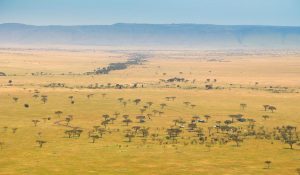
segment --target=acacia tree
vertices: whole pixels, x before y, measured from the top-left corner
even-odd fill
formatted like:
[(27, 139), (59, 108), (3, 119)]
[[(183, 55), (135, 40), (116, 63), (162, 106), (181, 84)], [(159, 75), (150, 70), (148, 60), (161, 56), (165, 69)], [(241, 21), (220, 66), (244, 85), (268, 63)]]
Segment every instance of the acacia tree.
[(241, 109), (244, 110), (245, 110), (245, 109), (247, 106), (247, 104), (243, 103), (241, 103), (240, 106)]
[(82, 132), (83, 132), (83, 130), (78, 128), (73, 128), (74, 132), (74, 134), (76, 137), (80, 137)]
[(271, 105), (263, 105), (265, 111), (267, 111), (269, 106)]
[(212, 117), (209, 115), (204, 115), (205, 119), (206, 117), (206, 122), (208, 122), (208, 120)]
[(43, 120), (45, 124), (48, 119), (47, 117), (46, 117), (41, 118), (43, 119)]
[(43, 145), (44, 144), (46, 143), (46, 141), (40, 140), (36, 140), (36, 141), (41, 149)]
[(218, 134), (219, 132), (219, 130), (221, 125), (221, 121), (216, 121), (216, 125), (217, 123), (216, 128)]
[(145, 103), (149, 106), (149, 109), (153, 104), (153, 102), (149, 102), (151, 101)]
[(147, 110), (145, 108), (141, 108), (140, 110), (141, 114), (145, 114), (143, 113)]
[(290, 149), (293, 149), (293, 145), (297, 143), (297, 140), (288, 139), (285, 141), (290, 147)]
[(4, 132), (6, 132), (8, 128), (9, 127), (5, 126), (3, 128)]
[(127, 103), (126, 101), (123, 101), (123, 106), (126, 107)]
[(89, 136), (92, 138), (92, 143), (96, 143), (94, 142), (100, 138), (100, 136), (96, 134), (95, 134)]
[(133, 126), (132, 128), (135, 132), (136, 135), (138, 131), (141, 127), (139, 126)]
[(124, 115), (122, 116), (124, 119), (128, 119), (129, 117), (129, 115)]
[(214, 127), (209, 127), (207, 128), (208, 130), (208, 135), (211, 136), (211, 132), (213, 128)]
[(191, 104), (191, 102), (190, 102), (182, 102), (187, 106)]
[(225, 119), (224, 124), (228, 126), (229, 124), (233, 123), (232, 120), (226, 120)]
[(97, 125), (98, 126), (93, 126), (94, 130), (95, 131), (96, 131), (101, 127)]
[(13, 97), (14, 102), (17, 102), (19, 98), (17, 97)]
[(74, 98), (74, 96), (70, 96), (67, 98), (69, 98), (71, 102)]
[(192, 121), (195, 122), (199, 120), (201, 118), (197, 115), (193, 115), (195, 116), (192, 116)]
[(160, 103), (161, 109), (164, 109), (165, 106), (166, 108), (167, 104), (163, 103), (161, 105)]
[(109, 123), (109, 120), (104, 120), (106, 121), (101, 122), (101, 126), (102, 125), (106, 128)]
[(203, 144), (206, 138), (205, 137), (205, 135), (203, 129), (204, 128), (199, 128), (196, 130), (197, 136), (198, 137), (200, 141), (202, 141)]
[(155, 116), (160, 112), (158, 110), (154, 110), (152, 111), (154, 115)]
[(109, 115), (107, 114), (106, 114), (102, 115), (102, 116), (106, 122), (109, 118)]
[(19, 128), (12, 128), (13, 135), (14, 134), (15, 134), (18, 129)]
[(167, 138), (172, 140), (172, 143), (176, 143), (175, 142), (177, 143), (177, 138), (182, 131), (183, 130), (181, 130), (178, 128), (171, 128), (167, 129), (168, 138), (167, 136)]
[(196, 128), (197, 128), (197, 127), (196, 123), (189, 123), (188, 126), (189, 130), (192, 131)]
[(145, 137), (149, 135), (149, 128), (146, 128), (144, 127), (139, 130), (142, 134), (142, 137)]
[(177, 119), (173, 120), (174, 124), (174, 126), (178, 126), (176, 125), (179, 124), (181, 126), (185, 124), (186, 122), (181, 118), (179, 119)]
[(137, 106), (141, 101), (141, 99), (137, 99), (133, 100), (133, 101)]
[(99, 128), (96, 130), (100, 137), (101, 139), (103, 135), (106, 131), (106, 129), (105, 128)]
[(70, 99), (70, 103), (73, 104), (75, 103), (74, 98), (74, 96), (69, 96), (68, 98)]
[(242, 139), (240, 135), (237, 131), (237, 133), (232, 134), (229, 136), (231, 140), (235, 142), (237, 147), (239, 147), (241, 142), (243, 142), (243, 137)]
[(64, 133), (68, 135), (68, 138), (71, 138), (74, 133), (74, 131), (72, 130), (66, 130)]
[(122, 122), (126, 124), (126, 126), (128, 126), (130, 122), (131, 124), (132, 122), (132, 120), (131, 120), (127, 118), (128, 119), (124, 119)]
[(266, 160), (268, 161), (265, 161), (266, 166), (267, 164), (267, 169), (269, 169), (272, 162), (270, 160)]
[(239, 119), (243, 117), (243, 115), (241, 114), (232, 114), (234, 115), (229, 115), (229, 117), (233, 120), (231, 120), (233, 124), (234, 120), (235, 119)]
[(180, 119), (175, 119), (174, 121), (173, 119), (174, 125), (175, 126), (177, 126), (177, 123), (179, 123)]
[(48, 100), (48, 97), (46, 95), (42, 95), (41, 97), (41, 101), (45, 104)]
[(58, 116), (60, 119), (60, 116), (64, 113), (61, 111), (55, 111), (54, 114)]
[(41, 122), (38, 120), (32, 120), (32, 122), (33, 122), (35, 127), (36, 127), (38, 122)]
[(132, 131), (128, 131), (125, 135), (126, 138), (128, 138), (128, 142), (131, 142), (133, 137), (135, 137), (134, 133)]
[(117, 100), (121, 103), (124, 99), (125, 98), (118, 98)]
[(271, 117), (268, 115), (264, 115), (261, 117), (264, 118), (265, 121), (267, 119)]
[(114, 124), (114, 122), (116, 119), (117, 118), (113, 118), (113, 117), (108, 120), (111, 121), (111, 124)]
[(148, 113), (147, 115), (148, 119), (151, 119), (152, 115), (153, 114)]
[(161, 111), (158, 111), (158, 115), (160, 116), (165, 113)]
[(277, 108), (273, 106), (269, 106), (268, 109), (273, 113), (276, 109), (277, 111)]
[(289, 145), (291, 150), (292, 148), (293, 150), (293, 145), (297, 143), (299, 141), (299, 137), (297, 131), (296, 133), (297, 128), (294, 126), (290, 126), (291, 125), (287, 126), (284, 126), (280, 128), (277, 128), (278, 131), (284, 142), (285, 143)]
[(78, 128), (74, 128), (71, 130), (67, 130), (66, 129), (65, 134), (67, 134), (69, 138), (74, 137), (80, 137), (82, 132), (83, 132), (83, 130)]
[(95, 94), (88, 94), (87, 97), (89, 100), (90, 98), (91, 97)]
[(72, 120), (72, 117), (66, 117), (65, 119), (67, 127), (68, 126), (69, 126), (70, 121)]
[(145, 121), (145, 116), (143, 115), (138, 115), (140, 116), (136, 116), (136, 119), (140, 120), (139, 121), (139, 123), (144, 123)]

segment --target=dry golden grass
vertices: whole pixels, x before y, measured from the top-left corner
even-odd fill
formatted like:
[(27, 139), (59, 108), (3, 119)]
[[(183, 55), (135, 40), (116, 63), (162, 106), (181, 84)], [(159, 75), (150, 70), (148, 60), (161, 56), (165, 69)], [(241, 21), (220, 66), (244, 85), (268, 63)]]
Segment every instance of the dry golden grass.
[[(0, 152), (0, 174), (135, 174), (285, 174), (297, 174), (296, 169), (300, 167), (300, 147), (296, 146), (292, 151), (287, 144), (272, 140), (246, 139), (238, 148), (232, 141), (225, 145), (216, 144), (209, 148), (204, 145), (184, 145), (185, 140), (193, 135), (187, 131), (181, 134), (186, 139), (179, 139), (179, 144), (173, 144), (161, 145), (149, 138), (144, 145), (142, 137), (135, 137), (130, 144), (124, 136), (124, 130), (136, 125), (150, 127), (150, 133), (158, 133), (162, 138), (167, 134), (163, 128), (171, 127), (174, 119), (182, 118), (188, 122), (194, 114), (202, 116), (208, 114), (212, 116), (208, 123), (198, 124), (204, 128), (215, 125), (216, 121), (229, 119), (228, 114), (242, 113), (246, 118), (255, 118), (257, 126), (263, 126), (271, 131), (274, 126), (289, 125), (300, 127), (299, 109), (300, 103), (300, 94), (296, 93), (300, 86), (300, 62), (299, 55), (274, 56), (270, 55), (235, 56), (219, 53), (211, 57), (212, 53), (191, 51), (170, 51), (148, 52), (151, 56), (144, 65), (132, 66), (126, 70), (114, 71), (107, 75), (90, 76), (84, 75), (60, 75), (65, 72), (84, 73), (113, 62), (121, 62), (126, 60), (131, 52), (93, 51), (75, 51), (16, 50), (0, 52), (0, 72), (5, 72), (11, 76), (0, 77), (0, 142), (5, 142)], [(107, 126), (113, 132), (104, 134), (103, 138), (92, 144), (87, 132), (96, 125), (100, 125), (103, 120), (102, 115), (107, 114), (111, 115), (115, 112), (129, 115), (134, 122), (127, 127), (121, 121), (121, 117), (116, 120), (115, 124)], [(113, 83), (131, 84), (137, 82), (149, 83), (144, 88), (128, 89), (91, 89), (47, 88), (43, 86), (53, 82), (64, 83), (71, 87), (80, 85), (85, 86), (96, 83), (102, 84)], [(151, 109), (160, 109), (159, 103), (167, 103), (163, 116), (156, 116), (142, 124), (137, 123), (135, 116), (141, 114), (139, 110), (148, 100), (154, 103)], [(68, 127), (55, 124), (57, 120), (62, 120), (69, 114), (75, 116), (69, 125), (81, 127), (84, 131), (80, 138), (67, 138), (64, 132)], [(163, 83), (158, 84), (159, 79), (171, 78), (176, 76), (186, 78), (190, 80), (196, 79), (196, 83), (179, 83), (182, 88), (165, 88)], [(263, 86), (284, 86), (295, 89), (295, 93), (272, 93), (264, 90)], [(207, 78), (217, 79), (216, 86), (226, 87), (225, 89), (203, 90), (204, 82)], [(142, 99), (141, 104), (136, 105), (129, 101), (126, 108), (117, 101), (119, 97), (132, 100), (138, 98)], [(44, 105), (39, 98), (35, 99), (32, 96), (35, 89), (39, 90), (41, 95), (48, 95), (48, 102)], [(279, 109), (273, 113), (264, 111), (262, 105), (270, 103)], [(42, 76), (33, 76), (29, 74), (41, 71), (54, 74)], [(192, 109), (183, 105), (186, 100), (198, 106)], [(36, 141), (40, 139), (48, 142), (40, 149)], [(265, 160), (272, 160), (271, 169), (265, 169)], [(176, 96), (176, 101), (166, 101), (165, 96)], [(64, 111), (60, 119), (53, 113), (58, 110)], [(35, 128), (32, 122), (35, 118), (41, 121)], [(244, 111), (240, 109), (240, 102), (248, 105)], [(270, 119), (265, 121), (261, 116), (266, 114), (271, 115)], [(217, 61), (207, 61), (212, 58), (225, 59), (221, 62)], [(74, 96), (75, 104), (70, 104), (69, 96)], [(233, 84), (246, 88), (233, 88), (228, 84)], [(50, 121), (43, 122), (42, 117), (51, 117)], [(11, 131), (14, 127), (19, 128), (14, 135)], [(91, 93), (96, 94), (88, 100), (87, 95)], [(13, 80), (12, 86), (8, 86), (8, 80)], [(14, 96), (20, 99), (16, 102), (12, 101)], [(29, 104), (30, 108), (23, 108), (25, 103)], [(200, 87), (195, 89), (187, 89), (191, 86)], [(103, 92), (108, 95), (102, 97)], [(9, 128), (4, 132), (5, 126)], [(250, 89), (255, 87), (259, 90)]]

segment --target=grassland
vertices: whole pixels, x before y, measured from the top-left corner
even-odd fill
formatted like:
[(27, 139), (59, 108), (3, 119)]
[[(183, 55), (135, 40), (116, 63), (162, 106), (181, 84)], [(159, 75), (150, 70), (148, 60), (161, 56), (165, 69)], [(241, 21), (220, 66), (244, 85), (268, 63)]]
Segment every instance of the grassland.
[[(300, 104), (300, 56), (299, 52), (259, 51), (127, 51), (105, 50), (50, 50), (2, 49), (0, 53), (0, 71), (8, 75), (0, 77), (0, 142), (2, 143), (0, 151), (0, 174), (145, 174), (279, 174), (297, 174), (296, 168), (300, 168), (300, 145), (296, 142), (292, 149), (282, 141), (271, 138), (244, 137), (239, 147), (230, 139), (227, 144), (212, 143), (210, 139), (216, 137), (228, 137), (215, 131), (217, 121), (231, 120), (230, 114), (242, 114), (244, 118), (255, 120), (255, 132), (263, 131), (268, 134), (273, 132), (273, 128), (290, 125), (300, 128), (299, 108)], [(124, 62), (134, 53), (147, 55), (147, 63), (131, 66), (124, 70), (113, 71), (104, 75), (87, 75), (83, 74), (99, 67), (104, 67), (113, 62)], [(188, 131), (188, 125), (194, 115), (199, 115), (201, 119), (206, 120), (204, 115), (210, 116), (207, 122), (197, 124), (197, 128), (202, 128), (207, 138), (204, 143), (200, 143), (196, 133)], [(94, 133), (95, 125), (103, 129), (104, 114), (108, 114), (112, 119), (114, 112), (120, 113), (114, 122), (107, 125), (102, 138), (96, 139), (94, 144), (88, 133)], [(180, 128), (181, 132), (176, 143), (167, 137), (167, 128), (175, 127), (174, 120), (185, 121)], [(131, 142), (124, 136), (129, 132), (133, 132), (132, 126), (149, 127), (148, 136), (142, 137), (141, 133), (134, 134)], [(64, 132), (76, 127), (83, 131), (80, 137), (69, 138)], [(229, 125), (238, 128), (242, 133), (246, 133), (249, 122), (235, 122)], [(186, 78), (187, 82), (164, 83), (163, 81), (175, 77)], [(264, 110), (264, 104), (276, 106), (277, 110), (273, 112)], [(135, 116), (150, 114), (143, 123), (139, 123)], [(147, 102), (154, 102), (142, 115), (140, 109), (147, 105)], [(132, 121), (127, 127), (123, 120), (125, 113)], [(62, 83), (65, 87), (46, 87), (52, 83)], [(40, 149), (37, 140), (47, 141)], [(212, 84), (214, 89), (208, 90), (204, 87), (208, 84)], [(116, 89), (115, 84), (125, 85), (123, 89)], [(167, 101), (165, 97), (177, 97), (174, 101)], [(41, 100), (42, 95), (48, 96), (45, 104)], [(153, 110), (162, 111), (161, 115), (154, 115)], [(72, 119), (67, 126), (66, 118), (71, 115)], [(54, 111), (63, 111), (61, 116), (56, 115)], [(141, 99), (141, 103), (135, 104), (134, 99)], [(31, 120), (39, 120), (36, 127)], [(270, 168), (264, 163), (271, 160)], [(240, 104), (248, 104), (242, 110)], [(266, 121), (262, 116), (264, 115), (270, 116)], [(212, 126), (212, 134), (207, 134)], [(166, 107), (160, 108), (164, 102)], [(13, 128), (18, 128), (14, 134)], [(137, 87), (131, 88), (134, 83)], [(189, 106), (183, 103), (190, 102)], [(23, 105), (28, 104), (28, 109)]]

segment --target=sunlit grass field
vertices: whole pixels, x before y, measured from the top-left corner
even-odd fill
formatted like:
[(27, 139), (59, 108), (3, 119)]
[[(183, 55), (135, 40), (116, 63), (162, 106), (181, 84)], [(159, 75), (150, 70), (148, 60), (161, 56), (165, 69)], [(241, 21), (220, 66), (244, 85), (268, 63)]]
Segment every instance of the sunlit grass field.
[[(300, 166), (300, 147), (299, 142), (291, 148), (279, 140), (267, 139), (245, 138), (238, 147), (232, 140), (226, 144), (193, 144), (192, 140), (197, 140), (197, 135), (187, 130), (187, 125), (194, 115), (198, 115), (205, 120), (204, 115), (210, 115), (209, 119), (203, 123), (197, 123), (197, 127), (202, 128), (208, 137), (208, 127), (215, 127), (217, 121), (231, 120), (229, 114), (241, 114), (246, 118), (254, 119), (257, 130), (263, 126), (264, 131), (271, 132), (274, 127), (285, 125), (296, 126), (299, 133), (300, 121), (299, 109), (300, 103), (300, 55), (295, 54), (283, 55), (234, 55), (218, 53), (211, 56), (213, 52), (187, 51), (144, 51), (149, 57), (144, 64), (131, 66), (124, 70), (113, 71), (107, 75), (83, 75), (83, 73), (106, 66), (110, 63), (126, 61), (134, 51), (63, 51), (19, 50), (9, 51), (3, 50), (0, 54), (0, 72), (5, 72), (8, 76), (0, 77), (0, 140), (1, 144), (0, 155), (0, 174), (139, 174), (239, 174), (297, 174), (297, 170)], [(120, 113), (114, 122), (108, 124), (102, 138), (96, 139), (94, 144), (88, 133), (96, 126), (103, 128), (104, 113), (113, 118), (115, 112)], [(167, 134), (166, 130), (172, 126), (177, 118), (186, 121), (176, 143), (166, 139)], [(144, 84), (136, 88), (127, 88), (123, 89), (105, 88), (91, 89), (86, 86), (97, 83), (102, 84)], [(125, 136), (128, 129), (132, 130), (133, 126), (149, 128), (149, 136), (143, 138), (141, 134), (136, 134), (130, 142)], [(78, 127), (83, 131), (80, 137), (70, 138), (64, 132), (72, 127)], [(174, 77), (182, 77), (191, 81), (184, 83), (164, 83), (159, 80)], [(146, 117), (145, 122), (140, 123), (136, 116), (142, 115), (140, 110), (148, 102), (154, 103), (145, 110), (144, 115), (151, 113), (151, 117)], [(294, 90), (278, 93), (274, 93), (265, 89), (271, 87), (286, 87)], [(223, 88), (205, 90), (206, 79), (216, 79), (214, 86)], [(233, 122), (232, 126), (241, 127), (242, 131), (246, 130), (248, 122)], [(264, 110), (264, 104), (276, 106), (277, 110), (273, 112)], [(51, 83), (65, 83), (67, 87), (44, 87)], [(123, 115), (128, 115), (132, 122), (127, 126), (123, 121)], [(35, 72), (46, 72), (46, 75), (31, 76)], [(41, 100), (41, 95), (47, 95), (47, 100), (44, 104)], [(72, 119), (67, 126), (66, 118), (72, 114)], [(174, 101), (167, 101), (165, 97), (177, 97)], [(36, 140), (46, 141), (41, 148)], [(161, 115), (152, 114), (153, 110), (162, 111)], [(241, 103), (248, 104), (244, 110), (240, 108)], [(134, 99), (141, 99), (141, 103), (135, 104)], [(56, 115), (54, 111), (62, 111), (62, 115)], [(36, 127), (31, 120), (39, 120)], [(272, 161), (268, 169), (265, 161)], [(35, 91), (39, 92), (38, 97), (34, 98)], [(267, 121), (261, 116), (269, 115)], [(184, 104), (189, 101), (194, 107)], [(159, 105), (163, 103), (167, 105), (163, 108)], [(152, 134), (158, 135), (158, 138), (153, 138)], [(208, 61), (215, 58), (220, 61)], [(123, 98), (122, 103), (117, 99)], [(23, 105), (28, 104), (28, 109)]]

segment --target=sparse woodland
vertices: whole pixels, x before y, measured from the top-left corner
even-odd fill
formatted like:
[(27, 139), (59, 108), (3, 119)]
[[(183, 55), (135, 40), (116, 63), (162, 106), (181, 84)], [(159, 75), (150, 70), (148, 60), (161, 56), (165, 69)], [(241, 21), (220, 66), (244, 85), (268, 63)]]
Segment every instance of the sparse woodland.
[[(195, 59), (197, 53), (190, 53), (189, 64), (182, 63), (182, 68), (173, 67), (172, 61), (180, 62), (188, 53), (164, 53), (160, 53), (162, 57), (167, 57), (168, 62), (164, 62), (153, 53), (126, 53), (125, 60), (107, 64), (99, 68), (93, 63), (94, 71), (85, 71), (70, 73), (55, 72), (49, 73), (44, 72), (13, 75), (12, 70), (5, 71), (0, 81), (0, 141), (0, 174), (10, 174), (6, 161), (18, 168), (11, 174), (39, 174), (43, 172), (54, 173), (53, 167), (63, 174), (72, 173), (84, 173), (86, 168), (93, 172), (104, 172), (104, 174), (148, 174), (140, 172), (147, 170), (149, 174), (183, 174), (192, 174), (196, 172), (206, 174), (225, 174), (227, 167), (235, 167), (227, 174), (241, 174), (245, 171), (257, 174), (298, 174), (300, 166), (300, 117), (298, 113), (300, 103), (299, 86), (293, 77), (282, 86), (250, 78), (245, 83), (243, 76), (240, 81), (235, 77), (225, 82), (224, 77), (214, 73), (220, 71), (219, 67), (226, 66), (236, 60), (227, 58), (234, 57), (233, 53), (217, 53), (225, 59), (216, 58), (208, 54), (207, 58)], [(194, 64), (198, 64), (199, 70), (191, 69)], [(36, 166), (35, 170), (29, 170), (32, 165)], [(235, 74), (242, 74), (239, 69)], [(65, 161), (71, 162), (60, 166)], [(225, 70), (224, 76), (228, 76)]]

